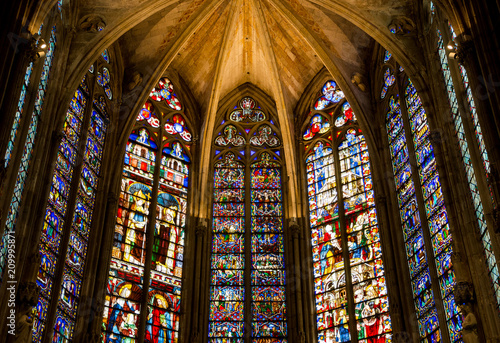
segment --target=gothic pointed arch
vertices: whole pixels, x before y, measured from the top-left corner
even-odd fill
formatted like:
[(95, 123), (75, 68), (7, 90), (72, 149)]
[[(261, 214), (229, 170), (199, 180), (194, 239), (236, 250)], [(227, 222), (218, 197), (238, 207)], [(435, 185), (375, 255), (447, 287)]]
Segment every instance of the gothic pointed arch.
[(328, 79), (321, 84), (315, 84), (319, 89), (309, 103), (308, 114), (305, 118), (301, 133), (304, 149), (303, 153), (307, 179), (307, 193), (309, 208), (309, 224), (312, 246), (318, 342), (361, 342), (373, 340), (380, 342), (391, 341), (392, 329), (384, 267), (370, 165), (370, 160), (366, 142), (353, 111), (343, 93), (334, 80)]

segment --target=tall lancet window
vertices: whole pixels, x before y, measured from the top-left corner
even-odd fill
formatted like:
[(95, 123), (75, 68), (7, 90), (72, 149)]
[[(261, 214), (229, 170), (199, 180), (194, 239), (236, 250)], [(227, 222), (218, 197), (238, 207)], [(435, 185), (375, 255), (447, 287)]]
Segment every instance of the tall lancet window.
[[(436, 46), (441, 67), (442, 76), (447, 92), (450, 111), (453, 121), (463, 163), (468, 182), (472, 202), (480, 234), (489, 275), (491, 279), (498, 307), (500, 307), (500, 274), (498, 268), (498, 262), (493, 249), (490, 233), (493, 225), (487, 222), (485, 214), (495, 203), (491, 185), (488, 179), (491, 172), (490, 163), (473, 94), (465, 66), (453, 58), (449, 58), (450, 48), (455, 49), (454, 45), (458, 43), (457, 37), (451, 24), (439, 20), (434, 22), (436, 27)], [(443, 15), (438, 9), (434, 8), (433, 15), (439, 17)], [(468, 106), (458, 106), (465, 101)], [(449, 43), (450, 47), (445, 48), (445, 41)], [(456, 89), (459, 93), (458, 99)]]
[[(461, 339), (460, 331), (462, 326), (462, 320), (452, 292), (455, 284), (455, 276), (451, 260), (452, 250), (452, 237), (449, 226), (447, 212), (442, 191), (433, 148), (430, 138), (430, 131), (427, 121), (427, 115), (420, 98), (412, 82), (400, 71), (400, 79), (404, 80), (402, 85), (398, 84), (388, 90), (388, 98), (382, 103), (387, 104), (386, 126), (392, 162), (406, 254), (409, 268), (415, 308), (421, 339), (427, 342), (441, 342), (443, 335), (449, 335), (451, 342), (455, 342)], [(388, 68), (398, 69), (395, 60), (384, 61)], [(398, 87), (402, 88), (403, 102), (399, 99)]]
[(283, 199), (281, 187), (282, 164), (281, 157), (281, 143), (278, 127), (266, 113), (260, 109), (252, 98), (246, 96), (221, 121), (214, 143), (215, 158), (214, 169), (214, 196), (212, 229), (213, 233), (211, 267), (210, 305), (209, 326), (209, 343), (287, 342), (283, 228)]
[(59, 341), (71, 341), (78, 311), (87, 250), (95, 202), (101, 174), (101, 162), (109, 119), (108, 109), (110, 104), (104, 97), (104, 90), (99, 85), (92, 71), (95, 65), (99, 68), (112, 68), (103, 59), (99, 59), (89, 69), (76, 90), (67, 110), (63, 130), (63, 136), (57, 152), (57, 158), (50, 191), (44, 215), (44, 222), (39, 247), (41, 258), (37, 280), (41, 290), (36, 308), (33, 332), (33, 342), (41, 342), (44, 337)]
[(114, 232), (114, 239), (106, 293), (103, 320), (103, 342), (133, 341), (143, 336), (145, 342), (177, 342), (179, 329), (184, 239), (186, 216), (192, 136), (188, 128), (185, 112), (170, 80), (162, 77), (138, 115), (133, 129), (126, 145), (119, 203)]
[[(30, 63), (27, 68), (11, 130), (10, 136), (5, 154), (5, 161), (3, 166), (17, 169), (17, 175), (12, 193), (3, 195), (11, 198), (8, 213), (0, 218), (0, 222), (4, 226), (0, 244), (0, 284), (4, 279), (4, 274), (6, 262), (9, 236), (15, 234), (18, 215), (22, 201), (32, 155), (35, 146), (39, 123), (42, 117), (43, 107), (50, 74), (51, 74), (57, 43), (56, 24), (40, 27), (39, 33), (41, 33), (47, 43), (45, 58), (37, 62), (43, 64), (36, 88), (30, 85), (34, 63)], [(26, 95), (36, 94), (33, 108), (25, 107), (25, 101)], [(27, 136), (19, 137), (18, 132), (19, 127), (27, 125), (27, 121), (29, 121)], [(18, 150), (21, 156), (20, 162), (16, 165), (12, 160), (12, 155)], [(54, 22), (53, 18), (47, 18), (46, 25)]]
[(313, 253), (317, 319), (318, 341), (322, 343), (339, 342), (390, 342), (392, 334), (391, 322), (381, 245), (373, 192), (368, 148), (351, 107), (334, 81), (327, 81), (322, 89), (322, 93), (312, 108), (306, 122), (304, 136), (310, 223)]

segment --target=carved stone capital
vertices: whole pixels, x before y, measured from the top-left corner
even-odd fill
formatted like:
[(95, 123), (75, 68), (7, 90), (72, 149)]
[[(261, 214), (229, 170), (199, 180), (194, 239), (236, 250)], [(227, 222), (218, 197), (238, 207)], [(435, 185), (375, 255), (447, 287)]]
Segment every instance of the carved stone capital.
[(454, 288), (453, 293), (455, 298), (455, 302), (460, 305), (463, 304), (467, 303), (471, 303), (475, 301), (474, 293), (474, 289), (472, 283), (466, 282), (457, 282)]
[(18, 287), (17, 298), (19, 308), (20, 307), (33, 307), (37, 305), (39, 294), (40, 288), (37, 283), (32, 281), (26, 282), (21, 282)]
[(207, 231), (207, 226), (203, 225), (198, 225), (197, 227), (196, 225), (195, 232), (197, 236), (204, 236), (205, 236), (205, 235)]

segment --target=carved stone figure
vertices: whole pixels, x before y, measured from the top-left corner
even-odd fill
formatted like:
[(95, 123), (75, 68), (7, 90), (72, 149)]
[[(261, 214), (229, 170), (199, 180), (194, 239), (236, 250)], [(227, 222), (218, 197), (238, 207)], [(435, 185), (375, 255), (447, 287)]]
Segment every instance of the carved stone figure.
[(462, 338), (465, 343), (479, 343), (477, 331), (477, 322), (476, 318), (474, 314), (470, 303), (466, 303), (462, 305), (461, 304), (460, 309), (462, 310), (464, 321), (463, 320)]

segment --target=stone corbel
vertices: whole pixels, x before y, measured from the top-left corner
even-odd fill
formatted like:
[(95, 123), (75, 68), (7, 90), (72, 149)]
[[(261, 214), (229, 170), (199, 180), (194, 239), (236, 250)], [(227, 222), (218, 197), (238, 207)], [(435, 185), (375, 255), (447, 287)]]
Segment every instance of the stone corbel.
[(351, 81), (360, 91), (365, 92), (367, 91), (368, 85), (367, 87), (368, 81), (367, 83), (366, 77), (361, 74), (357, 72), (351, 76)]

